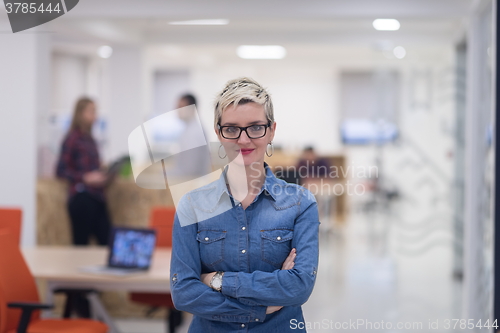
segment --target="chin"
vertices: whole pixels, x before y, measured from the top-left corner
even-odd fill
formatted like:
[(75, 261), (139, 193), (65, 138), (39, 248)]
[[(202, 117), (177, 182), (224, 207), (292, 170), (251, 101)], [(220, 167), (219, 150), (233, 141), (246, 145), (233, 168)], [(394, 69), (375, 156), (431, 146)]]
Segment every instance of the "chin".
[(263, 161), (256, 160), (254, 156), (247, 156), (240, 154), (239, 154), (231, 160), (231, 163), (233, 163), (240, 166), (244, 166), (247, 167), (255, 163), (263, 164)]

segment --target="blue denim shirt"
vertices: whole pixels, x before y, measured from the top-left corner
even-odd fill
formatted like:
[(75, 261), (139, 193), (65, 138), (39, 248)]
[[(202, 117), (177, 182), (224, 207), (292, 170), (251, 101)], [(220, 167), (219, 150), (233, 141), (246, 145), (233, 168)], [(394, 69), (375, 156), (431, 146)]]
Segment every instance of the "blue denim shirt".
[[(290, 322), (304, 322), (301, 306), (308, 300), (315, 282), (318, 264), (318, 229), (319, 225), (317, 203), (312, 193), (300, 186), (287, 183), (275, 177), (265, 162), (266, 177), (262, 189), (253, 202), (245, 209), (228, 192), (225, 175), (227, 167), (218, 180), (185, 194), (178, 203), (174, 226), (171, 265), (171, 295), (176, 308), (194, 315), (189, 331), (194, 333), (253, 332), (257, 333), (304, 332)], [(201, 283), (200, 274), (224, 270), (221, 293)], [(297, 255), (293, 269), (281, 270), (282, 265), (292, 248), (296, 248)], [(226, 198), (231, 204), (231, 208), (207, 219), (207, 212), (215, 212)], [(266, 315), (266, 306), (284, 306), (279, 311)]]

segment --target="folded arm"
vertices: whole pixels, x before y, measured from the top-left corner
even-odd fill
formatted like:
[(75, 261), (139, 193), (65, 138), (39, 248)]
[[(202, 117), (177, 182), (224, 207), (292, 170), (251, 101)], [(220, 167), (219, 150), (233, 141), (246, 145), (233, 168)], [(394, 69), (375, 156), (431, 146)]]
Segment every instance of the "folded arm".
[(296, 249), (295, 263), (292, 269), (284, 270), (276, 270), (272, 272), (255, 271), (251, 273), (239, 272), (224, 272), (221, 292), (226, 296), (233, 297), (247, 304), (258, 304), (266, 306), (299, 306), (305, 303), (312, 292), (315, 282), (318, 264), (318, 238), (319, 226), (317, 205), (315, 201), (311, 200), (297, 218), (295, 223), (292, 247)]
[(182, 218), (189, 219), (195, 218), (191, 208), (180, 199), (174, 224), (173, 235), (173, 242), (171, 264), (171, 293), (174, 304), (177, 309), (191, 313), (203, 318), (211, 320), (230, 322), (245, 322), (264, 321), (266, 314), (266, 306), (243, 304), (235, 298), (227, 296), (210, 288), (200, 280), (201, 270), (201, 260), (199, 254), (199, 246), (196, 238), (197, 230), (196, 223), (194, 223), (181, 227), (178, 214), (183, 214)]

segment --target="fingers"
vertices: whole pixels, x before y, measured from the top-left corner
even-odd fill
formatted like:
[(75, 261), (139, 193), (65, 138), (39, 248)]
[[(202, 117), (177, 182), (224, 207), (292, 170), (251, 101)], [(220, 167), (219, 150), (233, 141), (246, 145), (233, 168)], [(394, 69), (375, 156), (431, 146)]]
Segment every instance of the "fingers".
[(296, 257), (296, 250), (297, 249), (293, 248), (288, 256), (285, 260), (282, 266), (282, 270), (288, 270), (293, 268), (294, 266), (294, 261)]
[(266, 314), (268, 314), (273, 313), (282, 309), (284, 307), (282, 306), (268, 306), (266, 310)]

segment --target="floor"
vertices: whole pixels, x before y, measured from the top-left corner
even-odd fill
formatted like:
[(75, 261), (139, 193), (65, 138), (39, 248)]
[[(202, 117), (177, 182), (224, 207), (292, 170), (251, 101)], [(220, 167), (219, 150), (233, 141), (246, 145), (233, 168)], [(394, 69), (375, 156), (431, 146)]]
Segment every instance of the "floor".
[[(320, 265), (315, 289), (309, 300), (303, 307), (308, 332), (350, 331), (361, 332), (464, 332), (465, 330), (446, 328), (447, 320), (460, 318), (461, 300), (461, 283), (452, 278), (452, 264), (453, 260), (451, 228), (451, 214), (444, 212), (436, 215), (431, 210), (404, 204), (377, 205), (375, 209), (361, 202), (351, 213), (349, 220), (339, 227), (329, 228), (323, 223), (320, 235)], [(119, 319), (118, 324), (123, 333), (165, 333), (166, 329), (164, 321)], [(190, 321), (188, 316), (185, 325), (179, 329), (180, 333), (186, 332)]]

